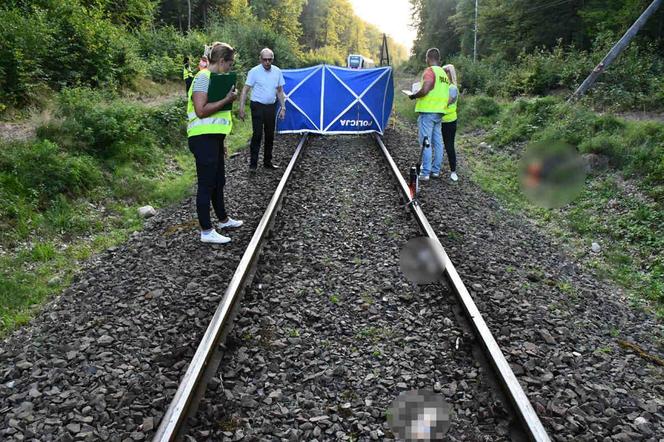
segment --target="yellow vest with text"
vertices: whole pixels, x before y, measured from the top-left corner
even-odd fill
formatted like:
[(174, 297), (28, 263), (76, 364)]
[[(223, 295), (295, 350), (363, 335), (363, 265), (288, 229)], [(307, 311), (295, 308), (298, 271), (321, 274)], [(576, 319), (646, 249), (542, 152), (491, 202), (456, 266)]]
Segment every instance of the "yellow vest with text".
[[(449, 98), (449, 85), (446, 74), (442, 67), (438, 66), (431, 66), (435, 77), (434, 87), (423, 97), (417, 98), (415, 111), (419, 113), (444, 113), (447, 106), (447, 102)], [(421, 83), (424, 84), (424, 75), (423, 73)]]
[[(200, 118), (196, 115), (192, 98), (193, 92), (193, 81), (188, 93), (188, 99), (187, 112), (188, 116), (187, 135), (189, 137), (208, 134), (230, 134), (232, 127), (232, 118), (231, 111), (219, 111), (205, 118)], [(194, 78), (194, 82), (196, 77), (203, 75), (210, 79), (210, 70), (201, 70)]]
[[(453, 122), (457, 120), (457, 105), (459, 100), (460, 94), (459, 90), (457, 85), (457, 97), (454, 103), (450, 105), (446, 105), (444, 113), (443, 112), (442, 122)], [(448, 85), (448, 98), (449, 96), (449, 87), (452, 85)]]

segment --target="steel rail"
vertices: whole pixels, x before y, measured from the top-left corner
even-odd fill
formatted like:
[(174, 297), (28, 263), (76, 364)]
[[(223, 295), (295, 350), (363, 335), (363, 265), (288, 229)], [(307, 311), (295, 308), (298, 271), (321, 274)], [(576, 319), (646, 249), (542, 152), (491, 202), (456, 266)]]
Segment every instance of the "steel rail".
[(393, 174), (397, 180), (399, 189), (413, 214), (420, 229), (432, 242), (435, 254), (453, 291), (459, 300), (473, 329), (487, 356), (503, 388), (523, 426), (527, 436), (533, 441), (540, 442), (550, 442), (550, 438), (499, 347), (476, 305), (426, 217), (419, 203), (411, 198), (409, 188), (400, 171), (379, 135), (373, 135), (391, 169)]
[(221, 359), (220, 347), (223, 343), (232, 323), (243, 290), (251, 281), (251, 273), (257, 262), (263, 245), (280, 207), (286, 185), (299, 158), (307, 138), (307, 133), (301, 139), (253, 236), (207, 329), (169, 406), (152, 441), (167, 442), (181, 439), (187, 419), (195, 412), (207, 386), (207, 383), (217, 370)]

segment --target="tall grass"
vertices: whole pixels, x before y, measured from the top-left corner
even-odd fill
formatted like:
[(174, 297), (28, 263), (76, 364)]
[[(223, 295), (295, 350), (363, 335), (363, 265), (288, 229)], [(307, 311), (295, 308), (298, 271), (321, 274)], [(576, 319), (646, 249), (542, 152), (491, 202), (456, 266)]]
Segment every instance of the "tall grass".
[[(189, 194), (195, 180), (194, 158), (187, 149), (183, 99), (172, 101), (155, 108), (129, 103), (110, 94), (83, 88), (66, 89), (57, 98), (52, 120), (37, 130), (38, 139), (22, 142), (0, 143), (0, 247), (9, 252), (0, 256), (0, 333), (23, 323), (32, 316), (32, 306), (37, 305), (66, 286), (79, 261), (104, 248), (121, 241), (142, 225), (136, 210), (138, 206), (148, 204), (159, 207), (181, 200)], [(252, 123), (235, 120), (233, 133), (228, 139), (230, 151), (236, 151), (247, 145)]]

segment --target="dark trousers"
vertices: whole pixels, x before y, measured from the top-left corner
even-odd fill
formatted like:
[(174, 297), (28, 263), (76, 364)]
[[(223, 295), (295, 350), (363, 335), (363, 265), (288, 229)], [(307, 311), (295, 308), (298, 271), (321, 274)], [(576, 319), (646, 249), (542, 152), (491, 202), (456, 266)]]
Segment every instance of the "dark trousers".
[(188, 77), (190, 78), (185, 79), (185, 89), (186, 87), (185, 94), (187, 95), (193, 81), (193, 77)]
[(188, 140), (190, 151), (195, 155), (197, 175), (197, 195), (196, 200), (197, 214), (201, 229), (206, 230), (212, 229), (210, 213), (210, 201), (217, 217), (221, 221), (226, 219), (223, 189), (225, 181), (224, 140), (226, 135), (216, 134), (192, 136)]
[(456, 171), (456, 156), (454, 144), (455, 140), (455, 136), (457, 127), (457, 122), (456, 120), (452, 122), (443, 122), (441, 126), (443, 141), (445, 150), (448, 156), (451, 171), (453, 172)]
[(263, 165), (270, 165), (272, 162), (272, 156), (276, 118), (276, 103), (267, 105), (252, 101), (251, 100), (250, 105), (252, 120), (253, 133), (250, 146), (251, 157), (249, 166), (253, 168), (257, 167), (262, 137), (264, 132), (265, 135)]

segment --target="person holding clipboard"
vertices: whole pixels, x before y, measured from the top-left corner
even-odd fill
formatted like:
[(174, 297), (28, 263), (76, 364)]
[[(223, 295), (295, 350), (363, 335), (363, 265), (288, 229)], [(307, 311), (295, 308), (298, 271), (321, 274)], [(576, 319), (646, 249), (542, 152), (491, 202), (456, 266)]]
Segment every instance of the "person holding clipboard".
[(215, 42), (205, 51), (209, 67), (198, 72), (188, 92), (188, 103), (187, 107), (188, 121), (187, 131), (189, 148), (196, 160), (197, 184), (196, 208), (201, 230), (200, 238), (203, 243), (223, 244), (230, 242), (230, 238), (218, 233), (212, 225), (210, 214), (210, 201), (219, 221), (218, 228), (236, 228), (242, 225), (242, 221), (233, 219), (227, 215), (224, 200), (223, 188), (225, 184), (225, 159), (227, 152), (224, 142), (225, 136), (232, 131), (232, 118), (231, 114), (232, 104), (237, 98), (235, 84), (236, 74), (228, 74), (234, 63), (235, 50), (226, 43)]

